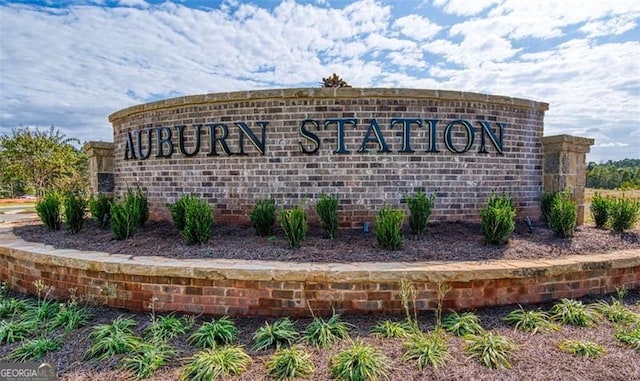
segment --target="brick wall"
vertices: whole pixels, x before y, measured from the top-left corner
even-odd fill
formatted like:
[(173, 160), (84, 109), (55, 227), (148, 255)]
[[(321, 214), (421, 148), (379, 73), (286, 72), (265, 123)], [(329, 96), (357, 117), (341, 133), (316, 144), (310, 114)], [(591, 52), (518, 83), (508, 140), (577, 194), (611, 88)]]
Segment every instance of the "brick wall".
[[(139, 185), (147, 192), (153, 218), (168, 218), (166, 203), (175, 201), (184, 194), (192, 194), (215, 204), (217, 221), (248, 222), (248, 213), (259, 198), (275, 198), (280, 208), (306, 202), (310, 212), (320, 193), (337, 194), (341, 200), (340, 217), (342, 226), (361, 226), (364, 220), (372, 221), (374, 213), (385, 204), (404, 207), (402, 198), (419, 190), (438, 194), (432, 220), (479, 220), (479, 211), (493, 191), (507, 192), (514, 198), (520, 216), (539, 217), (539, 200), (542, 184), (542, 152), (543, 116), (549, 105), (526, 100), (471, 93), (427, 90), (392, 89), (328, 89), (314, 88), (221, 93), (177, 98), (132, 107), (112, 114), (109, 119), (113, 123), (115, 148), (114, 177), (116, 194), (122, 194), (127, 186)], [(486, 153), (480, 153), (482, 130), (479, 121), (485, 121), (498, 134), (497, 123), (505, 123), (502, 156), (486, 135)], [(170, 157), (158, 157), (157, 127), (171, 128), (174, 151)], [(326, 119), (355, 118), (359, 122), (354, 126), (347, 124), (344, 130), (344, 147), (349, 153), (333, 153), (339, 148), (336, 123), (323, 128)], [(235, 123), (243, 121), (260, 140), (260, 121), (266, 121), (264, 154), (260, 153)], [(422, 128), (412, 124), (410, 134), (411, 154), (404, 144), (402, 124), (390, 125), (393, 118), (415, 118), (421, 120)], [(445, 145), (445, 126), (455, 120), (467, 120), (473, 128), (475, 140), (466, 152), (460, 153), (469, 141), (469, 134), (462, 123), (454, 123), (451, 128), (451, 150)], [(319, 147), (314, 154), (306, 154), (301, 150), (311, 151), (316, 148), (312, 141), (301, 137), (299, 130), (301, 122), (306, 119), (319, 121), (319, 130), (311, 123), (305, 127), (318, 137)], [(136, 159), (124, 160), (125, 155), (138, 157), (149, 151), (146, 132), (141, 134), (141, 151), (137, 148), (136, 130), (152, 129), (151, 154), (146, 160)], [(381, 153), (376, 134), (371, 128), (371, 119), (375, 119), (390, 152)], [(211, 134), (218, 138), (223, 135), (222, 127), (207, 128), (213, 124), (225, 124), (228, 130), (225, 148), (218, 139), (213, 145), (217, 155), (212, 155)], [(195, 156), (186, 156), (196, 151), (196, 125), (202, 125), (200, 148)], [(177, 126), (184, 126), (183, 146), (185, 154), (179, 152)], [(431, 143), (428, 125), (430, 119), (437, 119), (435, 138)], [(127, 133), (131, 133), (133, 147), (127, 152)], [(367, 152), (358, 152), (366, 135), (370, 140), (364, 146)], [(162, 151), (167, 154), (168, 146), (162, 143)]]

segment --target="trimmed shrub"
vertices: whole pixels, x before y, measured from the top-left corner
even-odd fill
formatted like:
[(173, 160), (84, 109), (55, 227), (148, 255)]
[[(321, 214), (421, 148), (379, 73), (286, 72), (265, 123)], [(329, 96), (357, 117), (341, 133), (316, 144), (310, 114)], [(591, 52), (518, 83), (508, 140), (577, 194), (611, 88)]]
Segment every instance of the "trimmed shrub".
[(542, 215), (544, 220), (547, 224), (549, 223), (549, 219), (551, 212), (551, 208), (555, 198), (556, 198), (559, 192), (549, 192), (543, 194), (541, 200), (541, 207)]
[(640, 201), (628, 199), (623, 196), (622, 198), (612, 201), (611, 206), (611, 212), (610, 219), (611, 227), (614, 231), (621, 232), (631, 229), (634, 227), (640, 217)]
[(110, 227), (114, 239), (119, 240), (123, 240), (133, 236), (138, 227), (137, 219), (134, 208), (125, 203), (118, 203), (116, 202), (111, 205), (110, 212)]
[(254, 228), (255, 228), (258, 235), (263, 236), (268, 236), (272, 234), (274, 224), (276, 220), (276, 204), (274, 199), (265, 199), (263, 200), (258, 200), (255, 205), (250, 215), (250, 219)]
[(173, 224), (178, 230), (182, 232), (185, 226), (185, 215), (186, 205), (191, 202), (194, 198), (190, 195), (184, 195), (173, 204), (169, 204), (168, 208), (172, 217)]
[(401, 232), (401, 227), (404, 220), (404, 211), (387, 207), (383, 207), (379, 212), (375, 220), (375, 234), (378, 244), (386, 250), (398, 250), (402, 247), (403, 239)]
[(187, 244), (202, 244), (208, 242), (211, 235), (212, 225), (214, 220), (213, 213), (213, 209), (206, 201), (193, 198), (193, 199), (186, 203), (185, 212), (185, 226), (182, 235)]
[(64, 201), (64, 210), (66, 226), (67, 230), (72, 234), (75, 234), (80, 231), (83, 225), (86, 205), (86, 200), (82, 196), (75, 193), (70, 192), (66, 194)]
[(308, 229), (306, 210), (299, 207), (281, 211), (280, 216), (280, 224), (285, 233), (287, 241), (289, 244), (290, 248), (294, 249), (299, 247), (306, 236)]
[(97, 198), (92, 198), (89, 202), (89, 210), (92, 217), (95, 221), (101, 224), (105, 222), (105, 215), (109, 215), (111, 206), (113, 202), (113, 198), (107, 196), (103, 194), (99, 194)]
[(59, 195), (55, 192), (51, 192), (46, 194), (42, 200), (37, 203), (36, 208), (37, 213), (40, 219), (47, 228), (52, 231), (59, 230), (61, 226), (60, 208), (61, 204), (61, 200)]
[(325, 235), (328, 239), (333, 239), (337, 236), (338, 224), (339, 224), (337, 210), (338, 204), (338, 200), (337, 196), (329, 196), (323, 193), (322, 193), (316, 205), (316, 210), (322, 222), (322, 228), (324, 229)]
[(548, 224), (549, 228), (559, 237), (563, 238), (572, 237), (576, 226), (576, 204), (571, 200), (571, 196), (569, 190), (557, 194), (553, 201), (549, 217)]
[(132, 211), (137, 226), (142, 227), (149, 218), (149, 211), (147, 198), (143, 191), (142, 191), (140, 187), (136, 187), (135, 193), (131, 188), (127, 188), (127, 194), (124, 202)]
[(595, 224), (597, 228), (604, 228), (609, 220), (610, 215), (613, 201), (611, 197), (606, 197), (601, 196), (597, 191), (593, 198), (590, 206), (590, 210), (592, 214)]
[(516, 211), (512, 199), (504, 194), (499, 196), (492, 194), (488, 200), (488, 204), (486, 209), (481, 210), (480, 215), (483, 235), (486, 243), (496, 245), (501, 245), (506, 243), (515, 228), (515, 221)]
[(431, 211), (435, 201), (435, 195), (426, 196), (424, 192), (420, 191), (412, 197), (407, 197), (406, 201), (410, 211), (409, 224), (412, 233), (421, 235), (426, 231), (428, 220), (431, 214)]

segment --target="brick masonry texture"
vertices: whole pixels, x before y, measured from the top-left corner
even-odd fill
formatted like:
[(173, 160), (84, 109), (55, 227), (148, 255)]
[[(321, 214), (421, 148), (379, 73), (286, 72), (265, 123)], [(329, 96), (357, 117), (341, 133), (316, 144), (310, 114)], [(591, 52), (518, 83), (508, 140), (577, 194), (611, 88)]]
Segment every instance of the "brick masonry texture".
[[(112, 114), (109, 118), (114, 128), (114, 192), (121, 196), (128, 186), (139, 185), (147, 192), (153, 220), (170, 218), (166, 204), (174, 202), (185, 193), (207, 200), (216, 207), (216, 221), (247, 223), (250, 211), (258, 199), (274, 198), (281, 208), (305, 203), (314, 220), (313, 206), (321, 192), (339, 195), (341, 225), (355, 227), (373, 219), (374, 214), (384, 205), (406, 208), (402, 200), (420, 189), (438, 195), (431, 220), (479, 220), (479, 214), (492, 192), (506, 192), (513, 197), (520, 216), (540, 217), (539, 201), (542, 190), (542, 152), (543, 118), (548, 104), (521, 99), (462, 92), (402, 89), (336, 89), (308, 88), (302, 89), (267, 90), (199, 95), (165, 100), (131, 107)], [(174, 146), (178, 142), (174, 126), (185, 125), (185, 149), (193, 153), (195, 142), (195, 125), (225, 123), (229, 130), (227, 141), (231, 152), (239, 152), (239, 130), (233, 122), (245, 122), (259, 138), (258, 121), (266, 121), (266, 150), (263, 156), (244, 138), (245, 155), (225, 155), (217, 142), (218, 156), (208, 156), (210, 145), (208, 128), (202, 127), (200, 153), (188, 158), (176, 150), (170, 158), (156, 157), (157, 143), (154, 135), (151, 145), (152, 154), (147, 160), (124, 160), (127, 133), (147, 128), (172, 127)], [(457, 119), (468, 120), (475, 129), (475, 142), (467, 152), (459, 154), (448, 151), (444, 143), (444, 128), (450, 122)], [(439, 119), (436, 140), (439, 153), (427, 152), (430, 144), (426, 123), (420, 128), (414, 125), (410, 134), (413, 153), (402, 153), (402, 128), (398, 125), (390, 129), (390, 121), (394, 118)], [(489, 122), (496, 131), (496, 122), (505, 123), (503, 156), (487, 139), (487, 153), (479, 153), (481, 129), (480, 120)], [(366, 145), (368, 152), (357, 152), (372, 119), (376, 119), (391, 153), (379, 153), (375, 141)], [(357, 126), (346, 125), (344, 141), (349, 154), (336, 154), (336, 125), (323, 129), (324, 120), (332, 118), (357, 118)], [(298, 133), (300, 122), (306, 119), (318, 120), (321, 129), (309, 128), (321, 140), (318, 151), (311, 155), (301, 152), (300, 141), (308, 150), (313, 146)], [(467, 143), (467, 134), (461, 126), (452, 129), (452, 145), (460, 151)], [(144, 138), (143, 151), (149, 149)]]
[(375, 263), (329, 264), (287, 263), (259, 261), (205, 260), (178, 260), (156, 257), (135, 257), (97, 252), (84, 252), (73, 250), (56, 250), (41, 244), (27, 243), (6, 230), (0, 233), (0, 279), (17, 292), (35, 294), (34, 281), (39, 280), (56, 288), (55, 298), (67, 298), (71, 287), (86, 299), (136, 311), (148, 310), (153, 297), (155, 312), (172, 311), (198, 314), (244, 316), (308, 316), (311, 308), (317, 315), (328, 315), (333, 312), (357, 314), (384, 312), (403, 314), (400, 287), (401, 280), (409, 280), (418, 290), (416, 305), (420, 311), (435, 309), (437, 302), (438, 282), (444, 282), (452, 288), (444, 297), (444, 308), (456, 310), (519, 303), (524, 304), (613, 292), (617, 287), (640, 288), (640, 251), (632, 250), (600, 255), (578, 256), (544, 260), (434, 263)]

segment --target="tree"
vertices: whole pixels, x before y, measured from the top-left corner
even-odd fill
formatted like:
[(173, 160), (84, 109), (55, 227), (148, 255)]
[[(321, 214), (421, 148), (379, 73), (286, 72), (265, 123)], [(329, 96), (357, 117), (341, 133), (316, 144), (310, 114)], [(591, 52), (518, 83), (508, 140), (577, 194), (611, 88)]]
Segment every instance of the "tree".
[(11, 135), (0, 135), (0, 177), (2, 183), (9, 184), (12, 188), (16, 185), (30, 186), (34, 188), (37, 195), (42, 195), (47, 191), (53, 189), (84, 190), (87, 184), (87, 158), (82, 150), (74, 147), (72, 143), (80, 143), (78, 139), (67, 137), (53, 126), (47, 131), (41, 131), (37, 128), (22, 127), (13, 130)]
[(344, 88), (351, 87), (347, 82), (342, 79), (335, 73), (334, 73), (330, 76), (326, 78), (322, 78), (322, 87), (329, 88)]

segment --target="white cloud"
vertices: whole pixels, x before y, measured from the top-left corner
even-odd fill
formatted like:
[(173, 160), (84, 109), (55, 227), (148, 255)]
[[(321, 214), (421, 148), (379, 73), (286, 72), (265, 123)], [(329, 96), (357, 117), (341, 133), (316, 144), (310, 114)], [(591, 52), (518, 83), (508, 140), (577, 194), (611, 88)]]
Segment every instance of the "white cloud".
[(500, 2), (500, 0), (475, 0), (471, 1), (465, 0), (435, 0), (433, 5), (439, 6), (443, 8), (445, 12), (452, 14), (463, 16), (470, 16), (475, 15), (490, 7), (495, 4)]
[(416, 15), (407, 15), (409, 16), (402, 17), (396, 20), (393, 24), (393, 28), (398, 30), (407, 37), (420, 41), (428, 40), (435, 36), (442, 28), (442, 27), (426, 18)]

